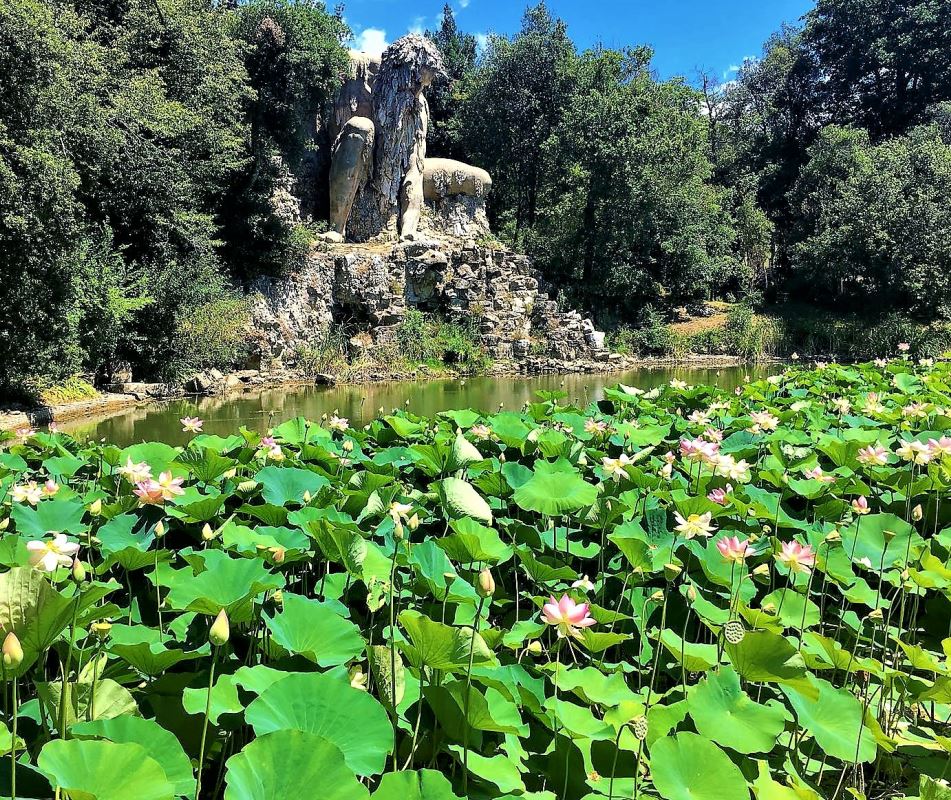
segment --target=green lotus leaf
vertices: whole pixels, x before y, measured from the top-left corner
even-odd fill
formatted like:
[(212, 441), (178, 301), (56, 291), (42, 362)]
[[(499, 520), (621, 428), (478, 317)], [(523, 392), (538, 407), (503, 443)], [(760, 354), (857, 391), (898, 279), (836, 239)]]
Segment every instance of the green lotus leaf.
[(70, 735), (77, 739), (97, 738), (119, 743), (132, 743), (140, 745), (147, 751), (148, 755), (160, 764), (167, 778), (175, 787), (175, 795), (191, 797), (194, 793), (195, 781), (191, 763), (175, 735), (162, 727), (156, 721), (134, 716), (121, 716), (110, 719), (76, 723), (70, 727)]
[(461, 469), (471, 464), (482, 461), (484, 457), (475, 446), (461, 434), (457, 434), (453, 442), (450, 454), (448, 469), (451, 471)]
[(492, 512), (487, 502), (470, 483), (460, 479), (451, 477), (443, 480), (438, 483), (439, 494), (443, 507), (451, 518), (471, 517), (476, 520), (490, 524), (493, 520)]
[(161, 472), (168, 471), (180, 453), (179, 449), (160, 442), (146, 442), (129, 446), (121, 451), (116, 462), (119, 466), (123, 466), (130, 460), (134, 463), (144, 462), (150, 466), (153, 476), (157, 477)]
[(415, 667), (424, 667), (449, 672), (466, 668), (469, 662), (470, 649), (472, 649), (473, 665), (481, 665), (487, 663), (494, 663), (495, 658), (482, 637), (470, 628), (458, 628), (439, 623), (416, 611), (404, 611), (399, 616), (399, 621), (405, 631), (410, 643), (399, 643), (409, 662)]
[(211, 690), (211, 702), (209, 708), (208, 701), (208, 692), (207, 680), (204, 681), (205, 685), (200, 688), (185, 688), (182, 695), (182, 705), (186, 713), (193, 715), (204, 715), (207, 707), (209, 714), (209, 718), (212, 724), (218, 724), (221, 716), (227, 714), (241, 714), (245, 709), (238, 695), (237, 684), (240, 675), (236, 674), (226, 674), (218, 676)]
[(806, 668), (801, 656), (790, 642), (780, 635), (766, 631), (748, 631), (739, 644), (726, 643), (724, 650), (737, 673), (746, 680), (767, 682), (789, 680), (801, 677), (805, 674)]
[(340, 749), (349, 768), (359, 776), (375, 775), (383, 771), (386, 756), (393, 749), (393, 732), (389, 718), (383, 706), (366, 692), (350, 687), (345, 677), (324, 673), (295, 673), (275, 683), (263, 691), (246, 709), (245, 718), (259, 736), (276, 731), (293, 730), (316, 734), (323, 737)]
[(192, 611), (213, 616), (224, 608), (233, 623), (250, 621), (253, 598), (265, 591), (283, 588), (284, 576), (270, 573), (264, 563), (259, 559), (233, 557), (221, 550), (204, 550), (196, 559), (202, 569), (196, 573), (192, 567), (167, 571), (161, 578), (162, 587), (168, 589), (166, 601), (168, 606), (177, 610)]
[(175, 784), (169, 779), (161, 765), (142, 745), (136, 743), (73, 739), (58, 740), (47, 743), (38, 756), (37, 765), (53, 784), (67, 792), (70, 798), (81, 800), (172, 800), (177, 794)]
[(292, 653), (298, 654), (323, 667), (327, 667), (345, 663), (361, 654), (366, 644), (357, 626), (344, 618), (328, 604), (306, 598), (300, 595), (284, 593), (281, 613), (264, 620), (271, 634), (273, 642)]
[(60, 681), (36, 684), (37, 694), (50, 720), (54, 721), (58, 730), (61, 707), (65, 710), (64, 724), (67, 731), (74, 723), (84, 720), (106, 720), (129, 714), (139, 714), (139, 709), (130, 691), (113, 680), (108, 678), (95, 681), (68, 682), (65, 687), (66, 692), (65, 703), (61, 702), (64, 687)]
[(541, 461), (537, 462), (531, 479), (516, 489), (513, 498), (518, 506), (527, 511), (534, 511), (551, 516), (555, 516), (587, 507), (593, 504), (597, 498), (598, 491), (597, 487), (586, 482), (575, 468), (565, 458), (554, 462)]
[(225, 800), (284, 800), (314, 796), (318, 788), (320, 800), (367, 800), (370, 792), (358, 780), (346, 763), (343, 754), (333, 743), (315, 733), (293, 730), (280, 730), (255, 739), (227, 761)]
[(176, 457), (176, 463), (180, 464), (187, 468), (195, 478), (204, 483), (209, 483), (217, 479), (230, 469), (236, 467), (238, 462), (222, 456), (214, 450), (206, 447), (200, 448), (193, 445)]
[[(525, 789), (518, 767), (509, 759), (497, 756), (487, 757), (471, 751), (468, 755), (468, 767), (470, 772), (478, 778), (497, 787), (498, 791), (504, 794), (511, 793), (523, 793)], [(463, 748), (458, 745), (450, 745), (448, 749), (455, 754), (461, 765), (463, 758)]]
[(392, 711), (393, 707), (399, 708), (405, 695), (406, 689), (406, 672), (401, 654), (385, 645), (375, 645), (367, 649), (368, 662), (373, 679), (377, 689), (377, 695), (386, 707)]
[(503, 543), (497, 531), (482, 525), (470, 517), (465, 517), (450, 522), (453, 533), (438, 539), (436, 543), (454, 561), (460, 564), (470, 564), (481, 563), (494, 564), (508, 559), (511, 555), (511, 548)]
[(768, 701), (765, 705), (755, 702), (741, 689), (738, 675), (728, 667), (709, 674), (688, 692), (688, 709), (699, 733), (717, 743), (740, 753), (770, 752), (789, 718), (788, 712), (775, 700)]
[(384, 775), (379, 786), (372, 796), (374, 800), (463, 800), (452, 791), (452, 785), (442, 773), (435, 770), (424, 769), (415, 771), (408, 770)]
[(843, 550), (851, 555), (855, 562), (866, 558), (874, 570), (878, 570), (883, 563), (886, 569), (897, 564), (913, 564), (924, 549), (925, 542), (909, 523), (894, 514), (886, 513), (873, 514), (859, 517), (847, 528), (841, 531)]
[(877, 745), (870, 729), (865, 726), (862, 703), (849, 691), (835, 687), (827, 681), (808, 675), (803, 679), (784, 683), (781, 688), (792, 706), (800, 726), (815, 738), (817, 744), (831, 757), (848, 762), (870, 762), (876, 757)]
[(85, 506), (78, 499), (62, 499), (56, 498), (40, 501), (35, 507), (22, 504), (14, 504), (11, 510), (11, 516), (16, 526), (17, 533), (33, 539), (44, 539), (49, 537), (51, 533), (69, 533), (75, 535), (85, 533), (87, 526), (83, 522)]
[(666, 800), (749, 800), (750, 795), (747, 783), (741, 771), (716, 744), (697, 734), (684, 732), (660, 739), (652, 745), (650, 753), (650, 764), (653, 783), (660, 796)]
[(266, 502), (275, 506), (285, 506), (289, 504), (304, 505), (304, 494), (309, 493), (312, 497), (323, 487), (329, 485), (329, 480), (323, 476), (309, 470), (289, 467), (266, 466), (253, 477), (262, 486), (262, 495)]
[(108, 650), (123, 659), (131, 666), (148, 676), (157, 676), (179, 663), (200, 658), (207, 655), (209, 651), (208, 645), (198, 650), (187, 651), (167, 645), (175, 644), (168, 635), (163, 635), (156, 629), (143, 626), (131, 626), (115, 623), (110, 631)]

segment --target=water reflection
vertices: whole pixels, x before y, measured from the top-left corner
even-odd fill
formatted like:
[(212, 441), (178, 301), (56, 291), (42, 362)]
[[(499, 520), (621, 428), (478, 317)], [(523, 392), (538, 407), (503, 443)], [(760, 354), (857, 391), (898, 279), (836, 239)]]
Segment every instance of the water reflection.
[(242, 426), (260, 432), (285, 420), (298, 416), (316, 419), (335, 412), (357, 425), (372, 419), (381, 407), (388, 412), (409, 402), (409, 408), (416, 414), (431, 415), (447, 409), (469, 407), (485, 411), (494, 411), (501, 407), (517, 410), (525, 403), (533, 401), (540, 390), (562, 390), (567, 392), (572, 402), (581, 406), (603, 397), (603, 389), (621, 383), (648, 389), (678, 379), (693, 383), (711, 383), (729, 390), (742, 383), (746, 376), (761, 377), (781, 371), (782, 365), (774, 364), (717, 369), (690, 367), (643, 368), (629, 372), (604, 375), (552, 375), (506, 378), (477, 377), (465, 379), (377, 384), (353, 386), (268, 389), (223, 397), (174, 400), (130, 409), (106, 418), (80, 420), (59, 426), (79, 439), (104, 438), (121, 446), (141, 441), (160, 440), (175, 445), (184, 444), (192, 437), (182, 432), (179, 419), (184, 416), (199, 416), (205, 421), (204, 432), (227, 436)]

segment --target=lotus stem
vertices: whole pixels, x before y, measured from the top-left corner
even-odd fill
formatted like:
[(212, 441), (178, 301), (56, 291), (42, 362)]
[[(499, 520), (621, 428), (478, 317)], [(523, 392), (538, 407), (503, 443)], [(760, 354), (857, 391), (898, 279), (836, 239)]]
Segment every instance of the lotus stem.
[(213, 646), (212, 660), (209, 675), (208, 691), (206, 699), (197, 769), (195, 791), (195, 800), (199, 800), (200, 796), (203, 764), (206, 745), (211, 706), (212, 688), (213, 690), (219, 647)]
[(463, 750), (463, 795), (468, 797), (468, 767), (469, 713), (471, 682), (471, 676), (474, 660), (474, 648), (482, 612), (487, 597), (480, 596), (478, 606), (473, 625), (473, 632), (470, 642), (466, 679), (466, 685), (464, 699)]

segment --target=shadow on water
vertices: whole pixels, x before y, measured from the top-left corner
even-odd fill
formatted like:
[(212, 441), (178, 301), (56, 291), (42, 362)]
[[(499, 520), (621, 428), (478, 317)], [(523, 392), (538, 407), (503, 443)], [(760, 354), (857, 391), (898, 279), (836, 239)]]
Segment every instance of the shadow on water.
[(142, 441), (162, 441), (175, 445), (185, 444), (192, 437), (182, 432), (179, 419), (184, 416), (198, 416), (204, 419), (204, 432), (225, 436), (234, 433), (241, 425), (261, 433), (285, 420), (300, 416), (312, 419), (335, 413), (348, 418), (353, 425), (361, 425), (373, 418), (382, 407), (387, 413), (408, 403), (412, 413), (429, 416), (451, 408), (470, 408), (490, 412), (503, 408), (517, 411), (524, 403), (534, 401), (538, 391), (560, 389), (568, 393), (570, 402), (582, 407), (603, 397), (603, 389), (621, 383), (647, 389), (678, 379), (692, 384), (707, 383), (731, 390), (743, 382), (746, 376), (757, 378), (782, 371), (780, 363), (720, 368), (674, 367), (644, 368), (622, 373), (586, 375), (546, 375), (526, 377), (479, 377), (463, 379), (326, 387), (300, 387), (269, 389), (224, 397), (192, 398), (156, 403), (131, 409), (106, 418), (76, 420), (59, 427), (79, 439), (103, 438), (120, 446)]

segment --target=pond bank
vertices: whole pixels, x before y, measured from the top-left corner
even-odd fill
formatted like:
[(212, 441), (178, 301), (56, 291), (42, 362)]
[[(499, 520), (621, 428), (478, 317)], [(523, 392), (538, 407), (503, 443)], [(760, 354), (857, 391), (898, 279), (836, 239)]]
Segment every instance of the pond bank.
[(493, 378), (514, 378), (544, 375), (600, 375), (619, 374), (637, 369), (670, 368), (716, 369), (741, 366), (745, 362), (739, 357), (699, 355), (682, 358), (662, 357), (634, 357), (618, 355), (607, 361), (582, 361), (564, 362), (551, 359), (531, 357), (522, 362), (496, 362), (486, 373), (475, 376), (451, 370), (438, 370), (422, 365), (410, 370), (388, 370), (378, 365), (349, 370), (344, 374), (307, 376), (292, 372), (263, 373), (247, 370), (225, 374), (215, 371), (200, 373), (182, 385), (135, 383), (110, 385), (96, 397), (65, 403), (33, 406), (17, 405), (0, 406), (0, 430), (10, 431), (32, 426), (64, 423), (109, 416), (130, 409), (170, 400), (189, 398), (242, 396), (270, 390), (291, 390), (323, 386), (350, 386), (442, 380), (466, 380), (474, 377)]

